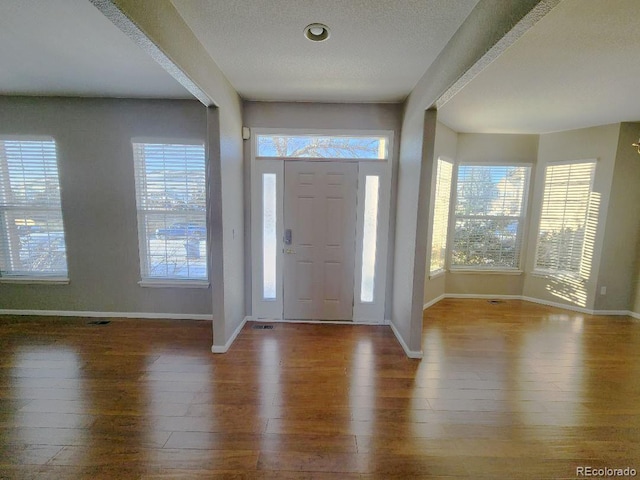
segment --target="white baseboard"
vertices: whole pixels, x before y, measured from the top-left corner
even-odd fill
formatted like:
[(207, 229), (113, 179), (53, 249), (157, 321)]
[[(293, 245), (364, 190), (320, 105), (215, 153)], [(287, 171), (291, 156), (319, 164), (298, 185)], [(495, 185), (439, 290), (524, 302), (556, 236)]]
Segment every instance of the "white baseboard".
[(86, 311), (36, 310), (14, 309), (0, 309), (0, 315), (38, 316), (82, 317), (99, 318), (121, 318), (144, 319), (164, 319), (187, 320), (213, 320), (213, 316), (209, 314), (186, 314), (164, 313), (130, 312), (108, 312)]
[(390, 326), (394, 334), (408, 357), (414, 359), (423, 359), (423, 351), (421, 350), (418, 351), (410, 350), (406, 343), (393, 323), (389, 323)]
[(529, 302), (553, 307), (577, 312), (597, 316), (629, 316), (635, 319), (640, 319), (640, 314), (625, 310), (593, 310), (581, 307), (555, 302), (545, 300), (532, 297), (517, 295), (501, 295), (479, 294), (444, 294), (423, 306), (423, 309), (428, 308), (444, 298), (463, 299), (510, 299), (521, 300)]
[(530, 302), (577, 312), (597, 316), (630, 316), (630, 312), (626, 310), (595, 310), (582, 307), (576, 306), (534, 298), (533, 297), (521, 296), (522, 300)]
[(592, 315), (611, 316), (631, 316), (631, 312), (626, 310), (593, 310), (593, 311)]
[(508, 300), (512, 299), (519, 300), (523, 298), (522, 296), (518, 295), (506, 295), (484, 294), (445, 294), (444, 297), (446, 298), (463, 299), (467, 298), (472, 299), (501, 299)]
[[(237, 328), (235, 329), (233, 333), (227, 341), (223, 346), (212, 345), (211, 349), (212, 353), (226, 353), (229, 349), (249, 319), (251, 317), (244, 317), (244, 318)], [(214, 334), (215, 337), (215, 331)]]
[(593, 310), (582, 307), (560, 303), (532, 297), (524, 296), (519, 297), (525, 301), (542, 305), (549, 306), (557, 308), (569, 310), (581, 313), (593, 315)]
[(374, 326), (387, 325), (387, 320), (383, 319), (382, 320), (362, 319), (358, 319), (360, 320), (353, 320), (352, 324), (357, 325), (365, 325)]
[(445, 294), (443, 294), (439, 296), (424, 304), (423, 306), (423, 310), (424, 310), (434, 305), (445, 298)]

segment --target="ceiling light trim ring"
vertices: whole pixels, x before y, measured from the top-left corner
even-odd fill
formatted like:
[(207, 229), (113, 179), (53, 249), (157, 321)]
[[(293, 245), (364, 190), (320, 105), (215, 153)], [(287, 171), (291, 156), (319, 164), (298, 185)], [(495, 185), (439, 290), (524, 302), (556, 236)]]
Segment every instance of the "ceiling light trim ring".
[(330, 30), (326, 25), (319, 23), (312, 23), (305, 27), (304, 32), (304, 36), (309, 40), (315, 42), (320, 42), (324, 41), (328, 39), (330, 35)]

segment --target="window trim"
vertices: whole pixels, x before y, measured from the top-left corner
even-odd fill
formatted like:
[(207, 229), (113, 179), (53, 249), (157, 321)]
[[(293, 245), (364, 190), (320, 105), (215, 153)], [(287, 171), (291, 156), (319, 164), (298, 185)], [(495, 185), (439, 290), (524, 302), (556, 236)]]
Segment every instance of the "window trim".
[(57, 285), (66, 285), (70, 284), (70, 280), (68, 277), (60, 276), (44, 276), (39, 277), (19, 275), (10, 275), (8, 276), (0, 276), (0, 284), (34, 284)]
[[(589, 187), (589, 198), (587, 202), (585, 217), (585, 229), (588, 221), (590, 201), (594, 188), (598, 163), (598, 158), (582, 158), (584, 159), (570, 160), (550, 161), (545, 163), (542, 167), (543, 168), (540, 195), (540, 204), (537, 219), (537, 223), (535, 231), (535, 242), (533, 252), (533, 266), (531, 274), (536, 277), (547, 278), (551, 279), (561, 277), (579, 279), (584, 283), (585, 279), (581, 277), (580, 272), (576, 272), (568, 270), (554, 270), (537, 268), (537, 258), (539, 243), (539, 238), (542, 221), (547, 173), (547, 168), (551, 166), (593, 164), (593, 172)], [(584, 251), (584, 239), (581, 249)]]
[[(251, 141), (253, 155), (256, 161), (274, 160), (287, 161), (328, 161), (351, 162), (363, 162), (380, 163), (389, 162), (393, 154), (393, 132), (389, 130), (376, 130), (324, 129), (252, 128)], [(261, 156), (258, 154), (259, 150), (258, 139), (261, 136), (294, 136), (327, 137), (343, 137), (347, 138), (366, 137), (382, 137), (386, 138), (385, 158), (334, 157), (299, 157)]]
[[(67, 247), (67, 232), (62, 205), (62, 185), (60, 173), (60, 163), (58, 143), (56, 139), (52, 135), (26, 134), (20, 134), (10, 135), (2, 134), (0, 137), (0, 142), (10, 141), (21, 142), (53, 142), (54, 145), (56, 169), (60, 202), (59, 208), (47, 207), (27, 207), (23, 208), (15, 207), (9, 207), (1, 209), (4, 211), (18, 210), (51, 211), (60, 213), (62, 222), (62, 230), (65, 247), (65, 264), (66, 268), (63, 275), (59, 273), (37, 273), (33, 272), (5, 273), (0, 272), (0, 283), (5, 284), (36, 284), (59, 285), (65, 285), (70, 283), (68, 254)], [(0, 231), (0, 235), (5, 234)]]
[(458, 268), (452, 271), (453, 273), (460, 274), (480, 274), (503, 275), (521, 275), (525, 272), (521, 268), (515, 269), (502, 269), (498, 270), (466, 268)]
[[(452, 201), (454, 198), (454, 189), (456, 184), (457, 164), (455, 161), (445, 156), (438, 156), (436, 163), (436, 170), (432, 176), (431, 191), (433, 207), (430, 212), (430, 220), (431, 234), (428, 239), (428, 247), (427, 252), (429, 253), (428, 276), (429, 279), (434, 279), (447, 273), (449, 260), (450, 236), (452, 205)], [(447, 228), (447, 232), (444, 245), (445, 251), (442, 267), (435, 270), (431, 270), (431, 263), (433, 251), (433, 239), (435, 223), (435, 206), (437, 189), (438, 173), (438, 166), (440, 161), (451, 165), (451, 181), (449, 187), (449, 193), (447, 217), (446, 222)]]
[(428, 277), (430, 280), (438, 278), (446, 274), (447, 273), (447, 269), (445, 268), (443, 268), (429, 273)]
[[(452, 184), (452, 193), (450, 205), (449, 232), (447, 246), (447, 263), (446, 267), (448, 272), (459, 274), (486, 274), (519, 275), (524, 273), (523, 266), (523, 253), (526, 248), (526, 243), (528, 230), (528, 211), (530, 199), (531, 177), (532, 176), (533, 164), (529, 162), (482, 162), (464, 161), (455, 163)], [(523, 193), (521, 213), (520, 217), (506, 216), (500, 216), (505, 219), (519, 218), (518, 229), (516, 236), (520, 246), (517, 259), (517, 266), (513, 267), (485, 268), (465, 265), (455, 266), (452, 263), (453, 251), (453, 245), (455, 234), (455, 225), (457, 217), (455, 213), (458, 199), (458, 174), (461, 166), (513, 167), (523, 167), (527, 168), (527, 173), (523, 187)]]
[(192, 279), (178, 280), (157, 278), (159, 279), (144, 279), (137, 282), (140, 287), (151, 288), (165, 288), (169, 287), (176, 288), (208, 288), (211, 283), (207, 280), (196, 280)]
[[(206, 210), (204, 214), (205, 224), (207, 231), (205, 251), (207, 255), (205, 264), (206, 278), (199, 279), (186, 277), (182, 278), (176, 277), (147, 277), (143, 275), (143, 271), (149, 271), (147, 247), (141, 236), (140, 214), (145, 211), (145, 215), (154, 212), (140, 209), (138, 203), (138, 180), (136, 174), (137, 169), (136, 158), (136, 144), (188, 145), (193, 146), (202, 146), (204, 153), (204, 169), (203, 173), (205, 184), (205, 193), (207, 193), (209, 182), (207, 171), (207, 148), (205, 140), (192, 138), (160, 137), (131, 137), (132, 164), (134, 171), (134, 186), (139, 259), (139, 267), (138, 271), (140, 278), (138, 285), (145, 288), (208, 288), (210, 284), (209, 236), (208, 215), (209, 204), (205, 201)], [(164, 214), (170, 214), (169, 210)]]

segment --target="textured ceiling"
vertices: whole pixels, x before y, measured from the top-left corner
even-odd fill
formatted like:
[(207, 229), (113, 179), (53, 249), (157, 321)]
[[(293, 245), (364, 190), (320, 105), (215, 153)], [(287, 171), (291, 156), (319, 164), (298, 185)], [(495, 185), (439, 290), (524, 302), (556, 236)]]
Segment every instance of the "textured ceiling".
[[(172, 0), (173, 4), (237, 91), (246, 99), (272, 101), (365, 102), (398, 102), (406, 97), (479, 0), (273, 0), (257, 2), (242, 0)], [(303, 37), (303, 28), (314, 21), (330, 26), (332, 36), (321, 44), (311, 42)]]
[[(477, 0), (274, 0), (257, 2), (242, 0), (170, 0), (240, 94), (246, 99), (265, 100), (337, 102), (392, 102), (404, 99), (476, 4)], [(635, 23), (638, 0), (564, 0), (440, 109), (439, 119), (459, 132), (542, 133), (640, 119), (640, 61), (640, 30)], [(55, 95), (121, 97), (192, 98), (189, 93), (95, 8), (88, 0), (0, 0), (0, 95)], [(315, 45), (302, 37), (303, 28), (314, 21), (331, 26), (331, 39)]]
[(485, 70), (439, 110), (439, 119), (458, 132), (516, 133), (544, 133), (640, 119), (640, 96), (637, 89), (640, 84), (640, 29), (637, 22), (638, 0), (564, 0)]
[(192, 98), (188, 92), (106, 18), (88, 0), (0, 0), (0, 95), (58, 95), (67, 96)]

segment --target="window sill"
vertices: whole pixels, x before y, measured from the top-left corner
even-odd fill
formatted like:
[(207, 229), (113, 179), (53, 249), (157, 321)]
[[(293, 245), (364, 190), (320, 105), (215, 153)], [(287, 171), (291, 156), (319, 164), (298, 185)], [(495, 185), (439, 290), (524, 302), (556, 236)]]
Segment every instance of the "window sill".
[(446, 270), (445, 269), (441, 269), (436, 271), (435, 271), (429, 275), (429, 279), (435, 279), (442, 276), (446, 274)]
[(450, 269), (450, 273), (459, 274), (478, 274), (501, 275), (522, 275), (524, 272), (521, 270), (499, 270), (477, 269)]
[(31, 284), (54, 285), (68, 285), (70, 282), (69, 278), (63, 277), (14, 277), (8, 276), (10, 277), (0, 277), (0, 283), (5, 284)]
[(157, 280), (152, 280), (146, 279), (138, 282), (138, 285), (145, 288), (202, 288), (204, 289), (209, 288), (210, 284), (208, 281), (202, 280), (203, 281), (195, 280), (173, 280), (169, 279)]

